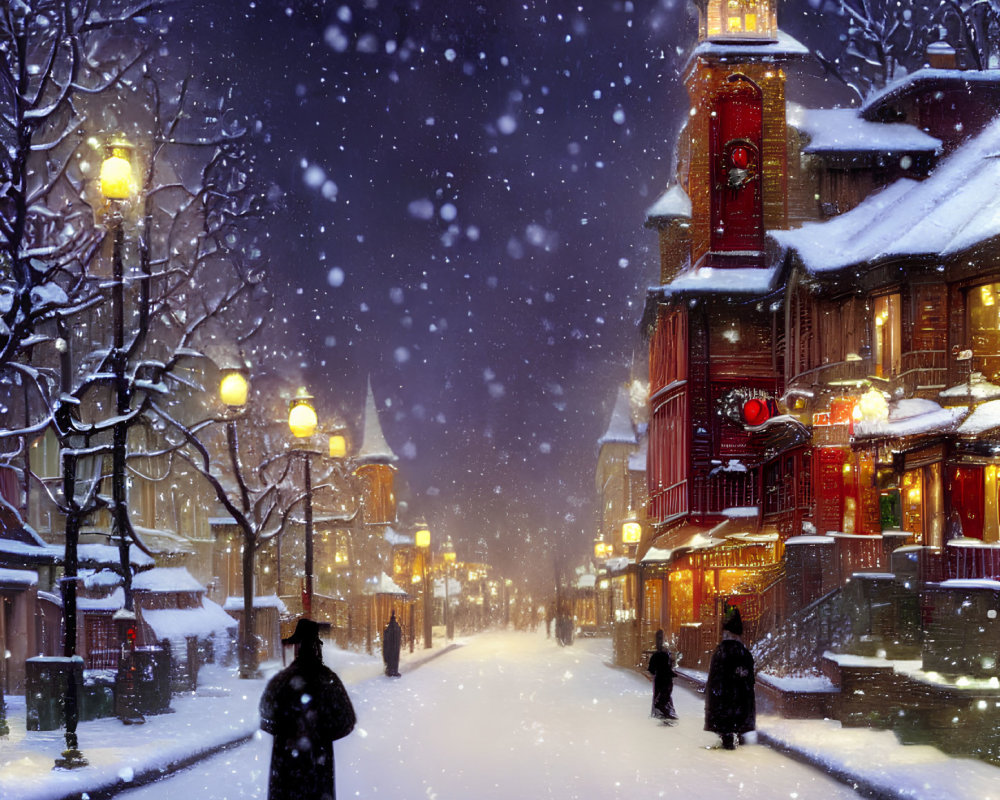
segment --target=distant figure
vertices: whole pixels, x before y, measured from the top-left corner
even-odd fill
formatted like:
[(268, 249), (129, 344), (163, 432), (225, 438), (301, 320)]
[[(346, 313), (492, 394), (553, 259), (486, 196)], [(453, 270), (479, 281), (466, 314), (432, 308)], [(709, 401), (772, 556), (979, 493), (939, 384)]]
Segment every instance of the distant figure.
[(545, 619), (546, 623), (546, 637), (551, 639), (552, 631), (552, 626), (553, 622), (556, 618), (556, 607), (554, 602), (550, 602), (546, 609), (546, 615)]
[(269, 681), (260, 700), (261, 728), (274, 736), (268, 790), (268, 800), (335, 800), (335, 784), (333, 742), (349, 734), (356, 723), (355, 713), (348, 695), (339, 677), (322, 663), (322, 645), (319, 635), (319, 624), (301, 617), (292, 636), (282, 642), (296, 646), (296, 656), (293, 662)]
[(390, 620), (383, 633), (382, 649), (386, 675), (392, 677), (400, 677), (399, 664), (401, 645), (401, 628), (395, 617), (396, 612), (392, 611)]
[(755, 729), (754, 659), (742, 641), (743, 626), (739, 608), (727, 604), (723, 625), (722, 638), (712, 657), (705, 692), (705, 729), (720, 734), (723, 748), (733, 751), (738, 743), (742, 743), (742, 734)]
[(568, 646), (573, 644), (574, 630), (574, 625), (573, 618), (568, 611), (564, 610), (557, 616), (556, 623), (556, 635), (560, 646)]
[(669, 651), (664, 646), (664, 633), (661, 628), (656, 634), (656, 648), (648, 660), (647, 671), (653, 675), (653, 692), (651, 716), (666, 722), (677, 719), (672, 699), (673, 679), (675, 675), (671, 658)]

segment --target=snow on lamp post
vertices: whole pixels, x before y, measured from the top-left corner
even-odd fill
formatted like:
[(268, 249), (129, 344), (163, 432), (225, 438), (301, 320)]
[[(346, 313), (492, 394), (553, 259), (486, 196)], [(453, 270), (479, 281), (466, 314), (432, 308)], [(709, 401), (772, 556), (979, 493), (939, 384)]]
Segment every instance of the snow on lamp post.
[(414, 538), (416, 548), (420, 551), (421, 563), (421, 571), (424, 647), (429, 650), (432, 646), (431, 602), (427, 576), (427, 561), (430, 552), (431, 534), (426, 523), (419, 523)]
[[(302, 595), (303, 615), (311, 618), (313, 594), (313, 525), (311, 460), (308, 452), (302, 450), (304, 481), (305, 527), (305, 568), (304, 587)], [(291, 433), (299, 440), (311, 438), (318, 427), (318, 418), (312, 402), (313, 397), (302, 387), (290, 403), (288, 422)]]
[[(100, 172), (100, 190), (107, 203), (107, 223), (113, 235), (112, 274), (112, 328), (113, 340), (111, 356), (116, 418), (112, 433), (112, 539), (117, 542), (123, 583), (124, 601), (123, 616), (135, 615), (132, 588), (126, 478), (126, 457), (130, 396), (126, 373), (127, 352), (124, 343), (124, 213), (127, 202), (135, 195), (132, 160), (133, 146), (123, 136), (115, 136), (107, 145)], [(122, 649), (124, 662), (121, 666), (126, 675), (124, 694), (119, 704), (121, 720), (129, 724), (145, 721), (134, 709), (134, 639), (123, 634)]]

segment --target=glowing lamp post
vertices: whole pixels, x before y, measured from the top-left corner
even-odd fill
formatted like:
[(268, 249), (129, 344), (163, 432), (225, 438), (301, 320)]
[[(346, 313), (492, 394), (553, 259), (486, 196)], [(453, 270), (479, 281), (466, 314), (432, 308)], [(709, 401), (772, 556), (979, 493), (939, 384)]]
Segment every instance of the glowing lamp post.
[(423, 598), (423, 624), (424, 648), (429, 650), (432, 646), (431, 598), (427, 580), (427, 561), (430, 553), (431, 537), (430, 531), (425, 524), (419, 524), (414, 537), (415, 545), (421, 556), (421, 578)]
[[(304, 587), (302, 595), (303, 616), (312, 617), (313, 585), (313, 523), (311, 463), (308, 452), (302, 451), (304, 478), (305, 526), (305, 570)], [(298, 439), (306, 439), (314, 434), (318, 426), (318, 419), (311, 397), (305, 389), (300, 389), (290, 404), (288, 422), (292, 434)]]
[[(117, 419), (112, 432), (112, 539), (117, 541), (124, 596), (122, 613), (125, 618), (135, 614), (132, 587), (126, 478), (126, 458), (130, 396), (127, 378), (127, 353), (124, 342), (124, 205), (135, 193), (132, 162), (133, 148), (127, 140), (119, 136), (108, 143), (100, 172), (100, 190), (107, 203), (107, 222), (113, 235), (112, 276), (111, 286), (113, 343), (110, 356)], [(119, 717), (127, 724), (141, 723), (145, 719), (135, 710), (134, 661), (135, 639), (126, 635), (122, 628), (122, 663), (119, 672), (129, 676), (121, 690), (123, 695), (119, 703)], [(73, 542), (73, 566), (67, 565), (66, 587), (73, 587), (72, 612), (74, 637), (76, 627), (75, 614), (76, 546)], [(70, 739), (69, 721), (67, 727), (67, 745)]]
[[(256, 559), (256, 548), (254, 538), (244, 534), (242, 553), (243, 594), (243, 613), (242, 624), (239, 634), (239, 665), (240, 677), (247, 679), (257, 677), (257, 655), (254, 637), (254, 566)], [(241, 368), (227, 368), (223, 372), (219, 387), (219, 398), (233, 413), (226, 418), (226, 438), (231, 463), (236, 474), (240, 474), (238, 434), (235, 421), (246, 404), (249, 392), (249, 384), (245, 371)], [(241, 492), (244, 516), (251, 511), (249, 497)]]

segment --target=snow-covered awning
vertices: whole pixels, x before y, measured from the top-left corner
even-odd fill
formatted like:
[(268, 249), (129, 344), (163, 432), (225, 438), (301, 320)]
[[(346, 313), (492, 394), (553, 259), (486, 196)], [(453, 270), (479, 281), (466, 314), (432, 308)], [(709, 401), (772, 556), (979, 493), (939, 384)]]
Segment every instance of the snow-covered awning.
[(965, 407), (955, 407), (943, 408), (936, 402), (920, 398), (907, 398), (890, 403), (888, 420), (861, 420), (854, 424), (855, 439), (897, 438), (934, 433), (947, 433), (953, 431), (969, 410)]
[[(276, 608), (281, 615), (287, 612), (287, 608), (281, 599), (276, 595), (268, 595), (266, 596), (253, 596), (253, 608)], [(223, 608), (228, 612), (237, 611), (242, 612), (244, 608), (244, 598), (241, 596), (231, 596), (226, 598)]]
[(365, 587), (365, 594), (376, 594), (402, 596), (407, 596), (407, 592), (400, 588), (384, 571), (380, 573), (377, 581), (373, 581)]
[(724, 268), (698, 267), (679, 273), (670, 283), (657, 287), (651, 287), (649, 291), (664, 296), (688, 294), (721, 294), (725, 293), (748, 294), (764, 294), (771, 290), (777, 267), (764, 268), (744, 267)]
[(237, 620), (227, 614), (221, 606), (207, 598), (202, 598), (201, 607), (182, 609), (157, 609), (143, 610), (142, 617), (152, 630), (157, 640), (185, 638), (190, 636), (203, 637), (209, 636), (227, 631), (238, 626)]

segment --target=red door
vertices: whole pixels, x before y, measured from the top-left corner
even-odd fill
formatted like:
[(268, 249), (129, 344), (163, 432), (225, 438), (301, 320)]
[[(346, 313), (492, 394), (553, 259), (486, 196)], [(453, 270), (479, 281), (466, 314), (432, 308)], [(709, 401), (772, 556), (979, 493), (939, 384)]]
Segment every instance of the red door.
[(957, 535), (975, 539), (983, 540), (984, 480), (982, 467), (976, 466), (952, 466), (948, 467), (948, 483), (945, 494), (951, 499), (951, 510), (946, 530), (946, 538), (952, 538)]
[(711, 250), (718, 252), (749, 251), (760, 252), (763, 248), (763, 235), (761, 175), (762, 111), (762, 93), (759, 87), (743, 75), (734, 75), (729, 78), (717, 101), (710, 128), (710, 139), (712, 174), (711, 229)]

